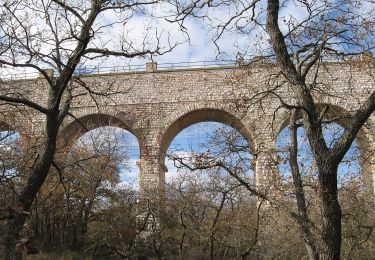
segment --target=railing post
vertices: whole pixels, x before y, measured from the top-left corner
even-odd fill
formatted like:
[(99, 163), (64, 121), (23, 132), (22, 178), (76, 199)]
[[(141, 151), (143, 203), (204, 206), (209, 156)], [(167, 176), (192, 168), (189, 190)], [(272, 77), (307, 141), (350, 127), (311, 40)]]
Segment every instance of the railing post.
[(149, 62), (147, 63), (146, 64), (146, 72), (153, 72), (157, 71), (157, 63), (155, 62)]

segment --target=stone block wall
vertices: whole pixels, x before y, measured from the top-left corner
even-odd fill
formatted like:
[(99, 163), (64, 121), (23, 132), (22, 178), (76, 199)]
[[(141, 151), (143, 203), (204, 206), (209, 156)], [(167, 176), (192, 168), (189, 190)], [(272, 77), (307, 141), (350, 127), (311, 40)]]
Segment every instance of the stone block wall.
[[(281, 107), (281, 101), (290, 104), (296, 103), (289, 87), (273, 64), (257, 64), (249, 68), (238, 67), (166, 70), (158, 71), (155, 65), (148, 71), (143, 72), (91, 75), (81, 76), (81, 80), (93, 90), (105, 94), (92, 96), (83, 88), (76, 87), (73, 94), (77, 96), (73, 101), (71, 112), (90, 128), (108, 125), (116, 125), (132, 132), (138, 139), (141, 149), (141, 157), (138, 163), (140, 170), (140, 188), (163, 187), (165, 169), (164, 162), (166, 149), (173, 138), (184, 128), (195, 123), (212, 120), (227, 124), (239, 130), (248, 140), (258, 154), (256, 165), (256, 180), (259, 185), (265, 184), (275, 177), (275, 144), (277, 135), (288, 123), (288, 111)], [(339, 119), (341, 115), (349, 115), (358, 108), (375, 89), (375, 78), (372, 70), (358, 64), (330, 63), (320, 69), (313, 90), (315, 101), (322, 106), (332, 104), (331, 117), (335, 119), (345, 127), (345, 119)], [(0, 121), (12, 125), (12, 129), (25, 129), (42, 135), (44, 118), (39, 114), (24, 108), (15, 110), (12, 106), (2, 106), (3, 110), (0, 116)], [(46, 103), (48, 88), (45, 81), (40, 79), (0, 82), (2, 93), (14, 91), (42, 105)], [(375, 135), (375, 115), (372, 115), (358, 137), (361, 149), (370, 160), (365, 162), (364, 173), (374, 179), (375, 155), (374, 151)], [(68, 117), (64, 123), (61, 139), (74, 140), (79, 137), (79, 128), (73, 118)], [(314, 77), (310, 75), (311, 84)]]

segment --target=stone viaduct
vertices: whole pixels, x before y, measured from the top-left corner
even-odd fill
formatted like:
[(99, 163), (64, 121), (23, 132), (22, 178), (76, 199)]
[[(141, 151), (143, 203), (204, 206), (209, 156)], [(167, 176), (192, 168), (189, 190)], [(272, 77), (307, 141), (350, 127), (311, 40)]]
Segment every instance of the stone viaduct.
[[(171, 69), (171, 68), (158, 69), (156, 63), (149, 63), (144, 71), (102, 73), (98, 74), (90, 73), (79, 75), (79, 81), (72, 83), (74, 97), (71, 112), (75, 117), (68, 117), (64, 123), (61, 136), (68, 143), (72, 143), (88, 129), (110, 125), (124, 128), (135, 135), (140, 145), (141, 157), (137, 164), (140, 170), (139, 183), (141, 191), (153, 187), (164, 187), (165, 153), (171, 141), (181, 130), (195, 123), (206, 121), (216, 121), (229, 125), (241, 132), (248, 140), (257, 155), (254, 160), (256, 179), (257, 184), (267, 183), (274, 177), (275, 141), (278, 134), (288, 123), (289, 112), (281, 106), (281, 101), (291, 104), (295, 103), (288, 86), (274, 64), (258, 62), (248, 67), (234, 66)], [(319, 67), (313, 92), (315, 100), (322, 108), (329, 105), (327, 117), (346, 127), (346, 119), (375, 90), (375, 81), (374, 68), (369, 68), (360, 62), (349, 64), (331, 62)], [(42, 134), (42, 125), (44, 118), (36, 112), (3, 105), (0, 118), (2, 130), (13, 126), (22, 136), (31, 133)], [(357, 139), (361, 150), (362, 166), (362, 174), (367, 181), (372, 184), (375, 171), (375, 114), (362, 129)], [(18, 80), (2, 80), (1, 91), (6, 91), (25, 96), (43, 105), (46, 101), (48, 90), (44, 79), (40, 78)], [(310, 75), (311, 81), (315, 75)], [(103, 95), (96, 95), (98, 91)]]

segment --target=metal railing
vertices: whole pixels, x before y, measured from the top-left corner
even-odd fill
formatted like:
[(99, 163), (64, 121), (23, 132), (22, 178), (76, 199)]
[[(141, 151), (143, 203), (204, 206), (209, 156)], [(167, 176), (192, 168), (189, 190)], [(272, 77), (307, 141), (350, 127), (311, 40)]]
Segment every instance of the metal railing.
[[(157, 68), (156, 71), (171, 70), (178, 69), (201, 68), (213, 68), (229, 66), (234, 66), (238, 65), (236, 61), (230, 60), (216, 60), (214, 61), (197, 61), (189, 62), (167, 63), (163, 63), (157, 64)], [(144, 64), (131, 65), (118, 66), (106, 67), (80, 67), (75, 70), (74, 76), (85, 75), (95, 75), (113, 73), (137, 72), (142, 71), (146, 71), (146, 65)], [(10, 74), (0, 73), (0, 80), (16, 80), (33, 79), (38, 77), (41, 75), (37, 72), (33, 72), (29, 73), (15, 73)], [(57, 76), (60, 74), (56, 71), (54, 71), (54, 75)]]

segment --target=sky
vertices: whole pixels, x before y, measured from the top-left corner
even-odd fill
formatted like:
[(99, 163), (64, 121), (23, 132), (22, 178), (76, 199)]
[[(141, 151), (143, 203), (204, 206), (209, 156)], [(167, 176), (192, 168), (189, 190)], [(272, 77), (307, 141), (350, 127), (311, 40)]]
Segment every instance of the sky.
[[(164, 55), (151, 58), (159, 64), (192, 61), (208, 61), (226, 59), (236, 59), (239, 54), (243, 54), (249, 51), (253, 54), (263, 49), (267, 49), (267, 37), (262, 29), (254, 29), (246, 34), (232, 33), (226, 33), (220, 40), (220, 54), (212, 41), (216, 25), (220, 23), (220, 19), (224, 20), (237, 12), (235, 6), (231, 4), (230, 8), (221, 8), (205, 12), (212, 20), (205, 19), (201, 20), (191, 19), (186, 20), (185, 25), (189, 33), (189, 37), (181, 31), (176, 23), (170, 23), (165, 20), (166, 12), (161, 6), (145, 9), (145, 15), (138, 13), (134, 14), (129, 20), (103, 28), (103, 32), (93, 45), (104, 45), (109, 48), (119, 46), (119, 36), (125, 35), (133, 47), (140, 47), (140, 43), (144, 43), (148, 46), (154, 46), (156, 31), (161, 37), (161, 46), (168, 46), (168, 39), (171, 44), (179, 43), (173, 51)], [(193, 151), (200, 152), (199, 142), (207, 140), (207, 136), (200, 136), (203, 127), (205, 134), (216, 128), (208, 125), (194, 126), (185, 130), (179, 134), (170, 146), (174, 149), (178, 148), (180, 154), (188, 154)], [(288, 21), (295, 19), (299, 21), (303, 20), (307, 14), (305, 7), (297, 1), (285, 1), (280, 13), (280, 27), (286, 33)], [(139, 157), (139, 150), (135, 149), (137, 146), (135, 137), (128, 134), (126, 136), (115, 131), (115, 136), (119, 135), (121, 140), (126, 140), (130, 149), (127, 154), (129, 163), (128, 173), (129, 179), (123, 178), (123, 182), (131, 182), (138, 174), (136, 163)], [(92, 66), (109, 67), (132, 64), (145, 64), (151, 57), (144, 59), (119, 59), (109, 58), (94, 60), (88, 60), (79, 66)], [(109, 24), (115, 18), (122, 15), (111, 12), (98, 18), (97, 27), (100, 23)], [(32, 25), (32, 32), (36, 32), (44, 26), (44, 20), (39, 19)], [(167, 160), (166, 164), (169, 170), (166, 176), (168, 181), (176, 171), (172, 166), (171, 162)], [(25, 20), (31, 23), (37, 16), (33, 11), (25, 14)], [(0, 76), (9, 73), (8, 69), (0, 68)], [(299, 133), (302, 145), (306, 145), (303, 132)], [(285, 139), (288, 133), (285, 129), (278, 138)], [(49, 45), (40, 45), (41, 51), (51, 49)], [(266, 7), (260, 4), (256, 9), (259, 13)], [(239, 23), (239, 27), (247, 22), (243, 20)], [(207, 24), (215, 25), (210, 30)], [(359, 167), (354, 164), (353, 171)], [(64, 47), (70, 47), (68, 42)], [(154, 18), (148, 16), (152, 13)], [(306, 154), (310, 152), (305, 148)], [(62, 26), (61, 33), (65, 30)], [(286, 167), (284, 172), (289, 172)], [(363, 6), (364, 10), (369, 7)], [(322, 2), (318, 0), (316, 3)]]
[[(220, 133), (234, 133), (234, 139), (230, 139), (238, 146), (250, 146), (245, 138), (238, 132), (232, 128), (221, 123), (213, 122), (202, 122), (188, 127), (182, 130), (172, 141), (168, 149), (167, 153), (172, 156), (183, 158), (186, 163), (189, 163), (189, 159), (192, 155), (201, 154), (207, 154), (218, 157), (229, 165), (238, 166), (246, 169), (244, 173), (246, 177), (250, 180), (254, 177), (254, 173), (251, 167), (252, 162), (251, 147), (245, 152), (224, 154), (227, 138), (221, 137)], [(90, 149), (94, 152), (99, 151), (108, 151), (114, 158), (118, 158), (116, 166), (120, 174), (120, 186), (125, 186), (138, 189), (138, 183), (139, 169), (136, 162), (140, 159), (139, 145), (135, 136), (129, 132), (120, 128), (108, 126), (94, 129), (86, 133), (79, 138), (72, 149), (85, 150)], [(358, 143), (355, 141), (341, 163), (338, 172), (340, 181), (344, 182), (349, 180), (354, 177), (358, 179), (360, 170), (359, 153)], [(299, 150), (297, 154), (302, 175), (310, 174), (316, 172), (312, 159), (311, 151), (306, 137), (303, 128), (299, 128), (297, 134)], [(288, 153), (284, 151), (290, 146), (290, 131), (287, 126), (280, 133), (277, 138), (276, 145), (281, 161), (279, 168), (281, 179), (285, 181), (290, 180), (291, 175), (288, 159)], [(177, 167), (173, 160), (166, 156), (165, 163), (168, 170), (165, 174), (166, 183), (171, 183), (178, 178), (188, 172), (186, 169)], [(0, 143), (1, 152), (9, 152), (10, 149), (17, 149), (17, 145), (13, 144), (18, 141), (19, 137), (17, 133), (4, 131), (0, 133), (1, 138)], [(335, 123), (332, 123), (324, 127), (323, 132), (328, 146), (332, 148), (338, 137), (343, 133), (343, 128)], [(197, 180), (203, 181), (208, 175), (203, 171), (198, 171), (192, 174), (197, 174)], [(233, 135), (228, 134), (227, 137), (231, 138)], [(225, 174), (221, 177), (225, 178)]]
[[(166, 20), (174, 19), (171, 15), (174, 10), (170, 5), (162, 4), (145, 7), (142, 12), (122, 13), (111, 11), (106, 12), (99, 16), (93, 28), (101, 28), (100, 32), (96, 33), (90, 47), (103, 47), (109, 49), (116, 49), (127, 48), (142, 49), (143, 45), (151, 49), (155, 48), (158, 36), (161, 52), (168, 50), (170, 46), (178, 45), (172, 51), (161, 56), (129, 59), (123, 59), (108, 57), (83, 61), (78, 67), (82, 68), (89, 67), (106, 67), (134, 65), (143, 65), (152, 59), (160, 64), (165, 63), (222, 60), (234, 60), (241, 56), (250, 57), (269, 54), (269, 46), (268, 37), (264, 29), (264, 14), (266, 1), (261, 1), (253, 12), (263, 26), (253, 26), (248, 17), (252, 15), (251, 10), (245, 17), (241, 19), (220, 37), (219, 44), (220, 52), (216, 47), (213, 41), (218, 26), (242, 10), (241, 1), (232, 1), (230, 5), (226, 5), (213, 9), (204, 9), (196, 14), (205, 18), (197, 19), (189, 18), (185, 20), (184, 25), (188, 34), (182, 31), (177, 23), (171, 23)], [(24, 0), (25, 8), (21, 8), (16, 17), (30, 27), (29, 35), (41, 36), (43, 40), (34, 43), (34, 48), (44, 54), (54, 49), (53, 38), (53, 33), (46, 29), (46, 20), (42, 12), (37, 13), (38, 8), (28, 10), (31, 0)], [(318, 13), (323, 2), (322, 0), (310, 1), (296, 1), (288, 0), (282, 2), (279, 18), (281, 30), (286, 33), (290, 25), (304, 20), (307, 16), (307, 8), (304, 3), (314, 2)], [(65, 33), (69, 33), (67, 24), (60, 14), (54, 15), (52, 11), (50, 16), (57, 19), (57, 33), (63, 37)], [(370, 4), (363, 4), (356, 9), (369, 15), (368, 20), (374, 22)], [(19, 69), (15, 70), (2, 67), (0, 71), (0, 77), (5, 77), (12, 73), (17, 73), (19, 77), (23, 76)], [(61, 48), (69, 49), (75, 46), (70, 40), (62, 44)], [(78, 6), (83, 6), (90, 2), (83, 0), (73, 0), (69, 2), (83, 3)], [(23, 58), (22, 53), (14, 54), (18, 58), (27, 62), (27, 58)], [(16, 32), (19, 37), (24, 36), (19, 26)], [(31, 69), (24, 69), (23, 72), (30, 73)], [(363, 40), (370, 40), (366, 44), (374, 39), (370, 37)], [(18, 45), (12, 44), (17, 52)], [(177, 1), (182, 4), (191, 1)], [(41, 64), (41, 67), (48, 67), (48, 64)], [(5, 33), (0, 30), (0, 38)], [(11, 58), (13, 53), (7, 52)], [(338, 1), (330, 0), (331, 4)], [(220, 1), (213, 1), (217, 3), (225, 3)], [(32, 58), (37, 60), (37, 55)], [(251, 2), (250, 0), (242, 3)], [(6, 28), (3, 24), (2, 28)]]
[[(102, 32), (96, 39), (91, 46), (99, 46), (104, 44), (105, 48), (112, 49), (120, 48), (119, 44), (123, 43), (121, 36), (125, 36), (125, 38), (130, 44), (132, 48), (142, 49), (143, 44), (151, 48), (155, 48), (156, 34), (160, 36), (160, 42), (161, 52), (168, 50), (170, 45), (178, 44), (172, 51), (161, 56), (129, 59), (108, 57), (92, 60), (87, 60), (78, 67), (106, 67), (134, 65), (143, 65), (151, 59), (160, 63), (171, 63), (191, 61), (210, 61), (220, 59), (235, 59), (237, 51), (233, 46), (239, 39), (230, 35), (224, 35), (220, 45), (222, 53), (226, 53), (218, 56), (218, 52), (212, 41), (212, 34), (201, 20), (188, 19), (185, 24), (189, 34), (182, 33), (177, 24), (168, 22), (164, 18), (167, 16), (165, 8), (160, 8), (146, 9), (144, 15), (137, 13), (131, 17), (128, 21), (122, 23), (118, 23), (102, 28)], [(121, 16), (113, 12), (106, 12), (104, 16), (99, 16), (96, 28), (105, 24), (110, 24), (115, 20), (124, 19), (124, 15)], [(4, 77), (8, 73), (20, 73), (17, 71), (21, 71), (32, 74), (33, 70), (27, 69), (19, 69), (15, 70), (11, 69), (0, 68), (0, 75)], [(44, 19), (32, 23), (31, 31), (36, 33), (41, 28), (45, 27)], [(36, 43), (42, 53), (47, 53), (53, 46), (49, 43)], [(37, 17), (31, 10), (29, 13), (23, 11), (22, 15), (29, 15), (25, 18), (31, 20)], [(65, 43), (64, 48), (71, 48), (73, 44)], [(65, 29), (63, 25), (59, 30), (60, 34), (64, 33)], [(49, 32), (43, 32), (48, 39)], [(155, 18), (147, 17), (151, 13)], [(46, 64), (40, 66), (49, 67)]]
[[(236, 138), (231, 140), (239, 146), (250, 146), (242, 135), (232, 128), (221, 123), (213, 122), (202, 122), (193, 125), (182, 130), (172, 141), (168, 149), (167, 154), (178, 157), (183, 158), (186, 163), (190, 162), (188, 158), (196, 154), (209, 154), (213, 156), (218, 156), (221, 160), (225, 160), (228, 165), (243, 165), (250, 179), (254, 173), (250, 166), (252, 161), (251, 147), (248, 152), (233, 153), (229, 155), (222, 155), (226, 147), (225, 141), (229, 139), (220, 136), (219, 133), (235, 133)], [(129, 132), (120, 128), (114, 127), (101, 127), (90, 131), (80, 137), (74, 145), (80, 149), (94, 146), (93, 150), (97, 151), (102, 150), (113, 150), (121, 159), (117, 165), (120, 175), (120, 185), (130, 186), (138, 190), (138, 181), (139, 169), (136, 163), (140, 158), (140, 154), (139, 145), (136, 137)], [(359, 162), (359, 150), (357, 142), (354, 142), (339, 167), (339, 177), (343, 179), (348, 177), (359, 176), (360, 165)], [(291, 176), (289, 163), (287, 159), (289, 154), (284, 151), (290, 146), (290, 131), (287, 126), (279, 133), (276, 143), (276, 147), (279, 155), (282, 160), (279, 166), (279, 169), (282, 179), (287, 180)], [(303, 128), (299, 128), (297, 133), (299, 149), (298, 156), (299, 163), (302, 175), (310, 174), (315, 171), (311, 153)], [(175, 167), (180, 165), (174, 162), (168, 155), (165, 159), (165, 164), (168, 170), (165, 174), (166, 183), (170, 183), (181, 175), (187, 173), (186, 169)], [(324, 126), (324, 135), (328, 146), (332, 147), (343, 131), (342, 127), (334, 123)], [(3, 148), (13, 141), (17, 141), (18, 135), (13, 135), (4, 139), (0, 144)], [(204, 172), (196, 172), (201, 178), (205, 178)], [(1, 136), (5, 136), (5, 131)]]
[[(138, 141), (134, 135), (127, 131), (116, 127), (101, 127), (90, 131), (81, 136), (76, 143), (76, 147), (89, 147), (93, 144), (98, 149), (101, 147), (108, 150), (108, 143), (114, 144), (112, 150), (116, 145), (117, 152), (123, 159), (119, 166), (119, 170), (121, 173), (121, 185), (131, 186), (138, 189), (138, 181), (139, 169), (136, 163), (140, 158), (140, 153)], [(212, 140), (215, 140), (217, 131), (233, 130), (232, 128), (223, 124), (214, 122), (202, 122), (191, 126), (183, 130), (174, 138), (169, 147), (167, 153), (176, 156), (187, 158), (194, 154), (200, 154), (211, 150), (212, 154), (216, 152)], [(184, 171), (175, 166), (172, 159), (166, 157), (165, 164), (168, 170), (165, 174), (166, 182), (170, 183)], [(246, 145), (247, 141), (242, 137), (236, 142), (240, 145)], [(251, 154), (243, 155), (251, 163)], [(239, 157), (234, 155), (230, 158), (234, 161), (238, 161)], [(216, 154), (220, 152), (217, 149)]]
[[(342, 181), (347, 181), (347, 178), (355, 177), (359, 177), (360, 167), (360, 153), (357, 141), (355, 140), (344, 157), (338, 168), (338, 174)], [(313, 172), (315, 176), (317, 171), (312, 159), (313, 155), (304, 130), (301, 126), (297, 131), (298, 153), (298, 158), (301, 174), (304, 175), (310, 174)], [(290, 137), (291, 133), (289, 127), (285, 127), (280, 133), (277, 138), (276, 144), (276, 148), (281, 159), (281, 162), (279, 168), (282, 178), (287, 179), (291, 177), (291, 171), (288, 159), (289, 155), (289, 152), (285, 152), (290, 145)], [(323, 133), (326, 143), (329, 148), (332, 148), (345, 129), (336, 123), (331, 123), (323, 126)]]

